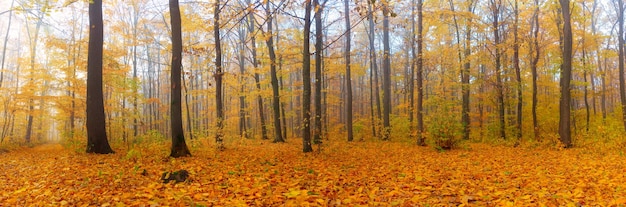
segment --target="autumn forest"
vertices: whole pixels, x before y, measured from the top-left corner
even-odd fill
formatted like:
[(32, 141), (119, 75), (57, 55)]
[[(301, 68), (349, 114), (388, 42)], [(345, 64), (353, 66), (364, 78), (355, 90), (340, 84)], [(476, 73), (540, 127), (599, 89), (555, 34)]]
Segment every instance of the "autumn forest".
[(626, 205), (626, 158), (626, 98), (624, 24), (625, 4), (623, 0), (205, 0), (198, 1), (116, 0), (0, 0), (0, 180), (0, 205), (71, 206), (134, 206), (157, 205), (192, 206), (459, 206), (545, 206)]

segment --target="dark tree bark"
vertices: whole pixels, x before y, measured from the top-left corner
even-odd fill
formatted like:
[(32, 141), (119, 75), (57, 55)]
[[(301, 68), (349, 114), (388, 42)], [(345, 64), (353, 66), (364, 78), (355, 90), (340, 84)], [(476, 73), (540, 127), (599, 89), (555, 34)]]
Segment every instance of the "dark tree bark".
[(223, 150), (224, 147), (223, 142), (223, 128), (224, 116), (223, 95), (223, 91), (222, 76), (223, 78), (222, 57), (221, 41), (220, 32), (220, 0), (216, 0), (214, 7), (214, 28), (215, 48), (216, 54), (215, 59), (216, 71), (214, 76), (216, 83), (216, 97), (215, 95), (216, 107), (217, 120), (216, 127), (216, 135), (215, 140), (217, 144), (219, 150)]
[(501, 57), (500, 48), (500, 19), (500, 10), (502, 5), (501, 0), (490, 0), (493, 20), (492, 24), (493, 30), (495, 51), (494, 49), (495, 57), (495, 69), (496, 77), (497, 99), (498, 108), (499, 128), (499, 136), (504, 139), (506, 139), (505, 111), (504, 96), (504, 87), (502, 79)]
[(537, 82), (538, 74), (537, 70), (538, 62), (540, 57), (539, 38), (539, 0), (534, 0), (535, 7), (531, 29), (532, 31), (532, 37), (531, 58), (532, 88), (532, 107), (531, 112), (532, 110), (533, 128), (533, 136), (536, 141), (539, 137), (538, 131), (537, 110)]
[(621, 105), (622, 111), (622, 115), (624, 128), (626, 131), (626, 86), (624, 74), (624, 2), (621, 0), (617, 0), (618, 4), (618, 9), (617, 7), (618, 12), (617, 17), (618, 15), (618, 52), (619, 50), (618, 59), (619, 77)]
[[(376, 116), (374, 116), (373, 110), (373, 103), (372, 106), (372, 124), (373, 136), (377, 136), (376, 130), (379, 126), (379, 121), (382, 115), (381, 111), (379, 86), (378, 69), (375, 44), (374, 45), (375, 39), (375, 26), (372, 7), (374, 2), (368, 0), (368, 15), (369, 37), (369, 48), (370, 70), (370, 92), (374, 98), (370, 98), (375, 101), (376, 109)], [(380, 135), (380, 132), (377, 134)]]
[(310, 37), (311, 15), (311, 0), (305, 0), (305, 15), (303, 33), (303, 53), (302, 51), (303, 59), (302, 75), (303, 87), (303, 95), (302, 99), (303, 104), (302, 111), (303, 115), (302, 116), (303, 132), (302, 130), (303, 138), (303, 152), (312, 152), (311, 139), (310, 119), (311, 117), (311, 87), (310, 64), (310, 53), (309, 49), (310, 45)]
[[(456, 12), (453, 17), (457, 40), (458, 50), (458, 57), (460, 68), (461, 66), (460, 72), (462, 87), (462, 111), (463, 139), (468, 140), (470, 133), (470, 115), (469, 117), (470, 109), (470, 87), (469, 83), (470, 77), (469, 73), (470, 67), (469, 55), (471, 54), (470, 44), (471, 38), (471, 18), (467, 18), (464, 48), (461, 48), (461, 38), (459, 25), (457, 21), (457, 17)], [(473, 1), (470, 1), (468, 5), (468, 12), (473, 13)], [(450, 0), (449, 3), (452, 12), (455, 12), (454, 1)]]
[(415, 77), (415, 68), (417, 56), (416, 51), (415, 44), (416, 20), (415, 22), (416, 16), (416, 0), (411, 0), (411, 19), (410, 42), (411, 58), (410, 65), (408, 82), (409, 92), (408, 97), (409, 101), (409, 105), (408, 109), (409, 113), (410, 137), (414, 136), (414, 115), (415, 107), (414, 109), (415, 99), (415, 85), (414, 81)]
[[(286, 103), (283, 101), (280, 106), (281, 112), (282, 130), (283, 138), (287, 140), (287, 124), (286, 107)], [(273, 22), (276, 29), (276, 47), (280, 47), (280, 34), (279, 36), (280, 29), (278, 23), (278, 19), (276, 18), (275, 17)], [(282, 53), (279, 53), (277, 59), (278, 73), (282, 74), (283, 68), (282, 69), (283, 63), (283, 57)], [(284, 79), (282, 75), (279, 78), (279, 83), (280, 89), (281, 91), (285, 91)]]
[[(588, 95), (588, 88), (587, 84), (583, 86), (584, 101), (585, 109), (585, 131), (587, 132), (589, 131), (590, 117), (590, 105)], [(584, 82), (588, 83), (588, 76), (587, 55), (587, 51), (586, 47), (583, 47), (582, 50), (582, 60), (581, 58), (583, 73), (583, 78)], [(583, 11), (582, 15), (584, 16), (589, 15), (585, 12), (587, 11), (587, 7), (585, 3), (586, 2), (582, 2)], [(585, 34), (586, 30), (583, 30), (583, 34), (581, 36), (581, 45), (585, 45), (586, 37), (585, 39)], [(586, 18), (582, 23), (583, 28), (586, 27)], [(592, 90), (593, 88), (593, 82), (592, 84)]]
[(239, 134), (241, 137), (248, 138), (247, 132), (246, 117), (246, 112), (245, 107), (246, 109), (245, 82), (245, 53), (246, 35), (245, 28), (239, 27), (237, 31), (239, 38), (238, 52), (239, 74), (239, 83), (241, 84), (239, 92), (240, 93), (239, 98)]
[(171, 84), (171, 103), (170, 101), (171, 133), (172, 143), (170, 157), (175, 157), (191, 156), (190, 152), (187, 147), (184, 136), (182, 120), (181, 84), (182, 53), (182, 48), (181, 19), (178, 0), (169, 0), (169, 7), (171, 15), (172, 43), (171, 74), (170, 78)]
[[(572, 76), (572, 33), (570, 7), (570, 0), (560, 0), (561, 9), (561, 13), (563, 20), (563, 37), (562, 60), (560, 75), (560, 79), (561, 93), (559, 109), (560, 113), (559, 124), (559, 131), (560, 139), (566, 149), (572, 146), (570, 126), (571, 124), (570, 116), (571, 92), (570, 83)], [(623, 67), (620, 74), (621, 84), (621, 91), (623, 91)]]
[(322, 21), (321, 17), (323, 10), (323, 5), (319, 4), (319, 0), (315, 0), (313, 5), (315, 13), (314, 15), (316, 32), (315, 33), (316, 37), (315, 48), (316, 49), (315, 54), (315, 93), (314, 97), (315, 111), (314, 123), (315, 127), (313, 135), (313, 142), (318, 145), (321, 141), (322, 125), (322, 105), (321, 103), (322, 95), (321, 91), (322, 87), (322, 54), (323, 40)]
[(348, 141), (353, 141), (354, 138), (353, 131), (352, 99), (353, 99), (352, 95), (351, 72), (350, 63), (351, 65), (351, 26), (350, 19), (349, 0), (344, 0), (345, 23), (346, 25), (346, 44), (345, 53), (346, 75), (346, 89), (347, 89), (346, 93), (347, 98), (346, 103), (346, 124), (347, 129), (348, 137), (347, 136)]
[(383, 2), (383, 67), (383, 128), (384, 126), (382, 140), (390, 140), (391, 127), (390, 123), (391, 103), (391, 64), (390, 41), (389, 30), (390, 28), (389, 17), (391, 14), (389, 2), (388, 0), (384, 0)]
[(89, 29), (87, 85), (86, 114), (86, 118), (87, 136), (88, 140), (86, 152), (90, 153), (105, 154), (114, 153), (109, 144), (107, 138), (104, 108), (102, 85), (103, 41), (102, 0), (94, 0), (89, 3), (89, 20), (90, 24)]
[(522, 136), (522, 110), (523, 104), (522, 89), (521, 70), (520, 66), (519, 49), (519, 42), (518, 31), (519, 23), (518, 25), (519, 20), (519, 16), (518, 1), (516, 0), (514, 2), (514, 16), (515, 14), (513, 33), (514, 33), (513, 58), (514, 65), (517, 84), (516, 88), (517, 94), (517, 105), (516, 128), (517, 126), (516, 136), (519, 140)]
[[(258, 71), (257, 72), (258, 64), (256, 46), (255, 26), (256, 22), (254, 15), (248, 15), (248, 31), (251, 37), (251, 43), (252, 63), (254, 70), (254, 78), (257, 91), (261, 92), (260, 75)], [(269, 139), (267, 134), (267, 130), (265, 122), (263, 99), (260, 93), (257, 97), (257, 101), (259, 114), (259, 118), (261, 126), (262, 138), (264, 140)], [(251, 0), (248, 0), (246, 4), (251, 5)]]
[(417, 59), (416, 63), (417, 71), (417, 76), (416, 80), (417, 88), (416, 112), (417, 130), (417, 143), (420, 147), (425, 145), (424, 133), (423, 114), (423, 96), (424, 92), (423, 87), (423, 29), (423, 0), (417, 0), (417, 13), (418, 17), (417, 24)]
[(268, 20), (266, 21), (267, 27), (267, 33), (270, 37), (266, 39), (266, 46), (267, 44), (270, 60), (270, 70), (271, 80), (273, 95), (273, 111), (274, 119), (275, 137), (273, 142), (283, 142), (285, 141), (282, 135), (280, 105), (279, 85), (278, 81), (276, 65), (276, 55), (274, 49), (273, 40), (272, 19), (272, 15), (270, 7), (270, 1), (268, 0), (266, 3), (266, 13)]

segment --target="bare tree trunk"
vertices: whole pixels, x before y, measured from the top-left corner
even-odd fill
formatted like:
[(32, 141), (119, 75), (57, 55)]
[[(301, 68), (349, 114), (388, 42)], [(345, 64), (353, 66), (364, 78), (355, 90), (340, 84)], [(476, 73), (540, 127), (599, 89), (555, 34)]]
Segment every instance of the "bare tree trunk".
[(415, 27), (416, 21), (416, 0), (411, 0), (411, 21), (410, 40), (410, 45), (411, 57), (406, 59), (410, 59), (410, 65), (408, 81), (409, 93), (408, 95), (409, 103), (408, 111), (409, 115), (410, 136), (413, 137), (415, 132), (414, 129), (414, 116), (415, 106), (414, 108), (415, 100), (415, 85), (414, 81), (415, 77), (415, 68), (417, 56), (416, 52), (415, 43), (416, 42), (415, 38), (416, 26)]
[(618, 12), (617, 17), (618, 15), (618, 49), (619, 53), (618, 58), (619, 77), (620, 91), (620, 95), (623, 123), (626, 132), (626, 90), (624, 74), (624, 2), (621, 0), (617, 0), (618, 4), (618, 9), (617, 7)]
[(389, 17), (391, 14), (389, 2), (388, 0), (383, 0), (383, 39), (383, 128), (383, 140), (390, 140), (391, 127), (390, 123), (391, 103), (391, 61), (389, 29)]
[(416, 108), (417, 130), (417, 145), (421, 146), (425, 146), (424, 132), (423, 115), (423, 99), (424, 95), (423, 80), (424, 76), (423, 69), (423, 11), (423, 0), (418, 0), (417, 7), (418, 23), (417, 34), (417, 58), (416, 62), (417, 70), (417, 76), (416, 80), (417, 88), (417, 104)]
[(137, 117), (139, 116), (138, 107), (138, 92), (139, 82), (137, 74), (137, 41), (138, 31), (137, 31), (139, 15), (138, 12), (138, 6), (133, 4), (133, 12), (134, 10), (133, 17), (133, 44), (132, 48), (133, 52), (133, 83), (134, 81), (133, 88), (133, 109), (134, 109), (132, 117), (133, 117), (133, 137), (138, 137), (138, 122)]
[(539, 32), (539, 4), (538, 0), (534, 0), (535, 5), (535, 9), (531, 28), (532, 34), (532, 38), (533, 44), (531, 48), (531, 62), (532, 84), (532, 106), (533, 132), (533, 136), (536, 141), (539, 137), (538, 131), (537, 110), (537, 80), (538, 76), (537, 69), (538, 63), (540, 56), (540, 52), (538, 36)]
[(239, 92), (240, 93), (239, 98), (239, 134), (241, 137), (248, 138), (247, 134), (246, 123), (246, 113), (245, 109), (246, 105), (245, 94), (245, 65), (245, 45), (246, 43), (245, 28), (238, 28), (238, 33), (240, 43), (239, 44), (238, 51), (239, 75), (239, 83), (241, 84)]
[(505, 111), (504, 96), (504, 87), (502, 79), (501, 56), (499, 47), (500, 47), (500, 22), (500, 10), (502, 5), (501, 0), (490, 0), (491, 4), (492, 14), (493, 20), (492, 25), (493, 29), (495, 52), (495, 69), (496, 77), (497, 99), (498, 108), (499, 126), (499, 136), (504, 139), (506, 139)]
[(315, 111), (314, 123), (315, 127), (313, 135), (313, 143), (318, 144), (321, 142), (322, 124), (322, 107), (321, 103), (322, 95), (321, 91), (322, 87), (322, 53), (323, 39), (322, 22), (321, 17), (323, 10), (323, 5), (319, 4), (319, 0), (314, 0), (313, 7), (315, 8), (315, 12), (314, 16), (316, 29), (315, 35), (316, 35), (315, 50), (315, 93), (314, 97)]
[[(370, 84), (374, 89), (373, 93), (375, 102), (377, 115), (376, 118), (372, 118), (373, 134), (376, 138), (376, 130), (379, 126), (379, 121), (382, 117), (380, 95), (379, 88), (378, 67), (376, 57), (376, 50), (374, 42), (375, 42), (375, 31), (374, 26), (375, 26), (372, 7), (373, 1), (368, 1), (369, 38), (369, 46), (370, 68), (370, 72), (373, 73), (373, 86), (370, 82)], [(372, 76), (369, 81), (372, 82)], [(379, 136), (381, 135), (379, 131)]]
[(517, 127), (516, 136), (519, 140), (522, 136), (522, 113), (523, 107), (522, 86), (521, 73), (519, 53), (519, 44), (518, 29), (519, 15), (518, 2), (519, 1), (515, 0), (514, 5), (515, 20), (514, 25), (514, 44), (513, 48), (514, 52), (513, 57), (516, 78), (517, 84), (516, 88), (517, 92), (517, 116), (516, 125)]
[(215, 43), (215, 48), (216, 54), (215, 58), (216, 70), (215, 74), (216, 88), (216, 97), (215, 95), (216, 107), (217, 120), (216, 127), (216, 135), (215, 139), (217, 146), (219, 150), (224, 150), (223, 140), (224, 134), (223, 130), (224, 119), (225, 121), (224, 112), (223, 87), (222, 80), (223, 76), (222, 59), (221, 39), (220, 32), (220, 0), (216, 0), (214, 7), (214, 26), (213, 24)]
[(103, 39), (102, 0), (94, 0), (89, 3), (89, 38), (87, 84), (86, 114), (87, 136), (88, 140), (86, 153), (90, 153), (105, 154), (114, 153), (109, 144), (107, 138), (103, 96), (102, 85)]
[(171, 74), (170, 78), (171, 84), (171, 100), (170, 104), (171, 130), (172, 143), (170, 157), (176, 157), (191, 156), (186, 144), (184, 136), (184, 132), (182, 122), (182, 104), (181, 99), (182, 51), (181, 17), (180, 14), (179, 4), (178, 0), (169, 0), (169, 6), (171, 15), (172, 43)]
[[(284, 140), (285, 139), (287, 139), (287, 124), (286, 109), (286, 105), (284, 101), (282, 101), (280, 105), (282, 126), (283, 127), (282, 131)], [(280, 30), (278, 24), (278, 19), (274, 17), (274, 22), (276, 29), (276, 47), (280, 47), (280, 37), (279, 32)], [(282, 53), (280, 53), (276, 56), (278, 56), (277, 64), (278, 68), (278, 72), (282, 74), (283, 68), (282, 69), (283, 63), (283, 57)], [(279, 78), (279, 89), (284, 92), (285, 90), (283, 78), (283, 74)]]
[(345, 23), (346, 25), (346, 43), (345, 54), (346, 76), (346, 86), (347, 92), (346, 90), (347, 95), (346, 106), (346, 124), (347, 129), (348, 137), (347, 136), (348, 141), (353, 141), (354, 137), (353, 132), (353, 117), (352, 110), (353, 112), (352, 103), (353, 99), (352, 95), (351, 72), (350, 63), (351, 65), (351, 29), (349, 4), (349, 0), (344, 0)]
[[(189, 133), (189, 138), (192, 139), (193, 139), (193, 129), (191, 116), (188, 97), (189, 96), (189, 92), (187, 86), (187, 82), (184, 74), (185, 74), (183, 69), (182, 73), (183, 73), (181, 77), (182, 77), (182, 84), (185, 94), (185, 108), (187, 113), (186, 116), (187, 122), (187, 126)], [(193, 85), (192, 83), (189, 84)], [(193, 91), (193, 86), (192, 89)]]
[(303, 152), (312, 152), (311, 139), (310, 121), (311, 113), (311, 92), (310, 59), (310, 53), (309, 49), (310, 45), (311, 7), (311, 0), (305, 0), (305, 15), (303, 33), (303, 53), (302, 51), (303, 59), (302, 75), (303, 87), (303, 98), (302, 96), (303, 104), (302, 112), (303, 114), (303, 132), (302, 130), (303, 138)]
[(267, 34), (270, 37), (266, 39), (266, 43), (270, 59), (270, 70), (271, 80), (273, 95), (273, 102), (272, 100), (273, 108), (275, 135), (273, 142), (284, 142), (282, 135), (281, 121), (280, 106), (280, 100), (278, 80), (276, 66), (276, 55), (274, 50), (273, 39), (272, 20), (272, 16), (270, 6), (271, 4), (269, 0), (266, 3), (266, 13), (268, 20), (266, 21), (267, 27)]
[[(559, 109), (560, 113), (559, 124), (559, 131), (560, 139), (566, 149), (572, 146), (570, 126), (571, 122), (570, 117), (571, 92), (570, 83), (572, 76), (572, 30), (570, 20), (570, 4), (569, 0), (560, 0), (561, 12), (563, 19), (563, 42), (562, 55), (563, 61), (561, 65), (560, 81), (561, 91), (561, 95)], [(623, 95), (624, 93), (623, 64), (620, 73), (620, 88)], [(622, 106), (624, 109), (626, 102), (626, 96), (622, 96)]]
[[(264, 111), (263, 100), (260, 91), (261, 91), (260, 76), (259, 72), (257, 71), (258, 65), (256, 46), (255, 28), (255, 24), (256, 24), (254, 15), (248, 15), (248, 31), (251, 36), (251, 46), (252, 60), (255, 73), (254, 76), (256, 88), (259, 93), (257, 97), (257, 101), (259, 113), (259, 117), (261, 125), (262, 139), (269, 139), (267, 135), (267, 128), (266, 128)], [(247, 4), (251, 6), (251, 0), (247, 0)]]

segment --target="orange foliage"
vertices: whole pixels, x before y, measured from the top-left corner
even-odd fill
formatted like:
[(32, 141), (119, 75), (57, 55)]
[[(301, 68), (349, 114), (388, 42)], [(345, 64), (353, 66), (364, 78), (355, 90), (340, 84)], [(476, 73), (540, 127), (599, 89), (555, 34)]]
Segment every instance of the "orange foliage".
[[(457, 150), (440, 153), (432, 149), (399, 143), (332, 143), (324, 147), (321, 153), (301, 154), (299, 141), (292, 140), (285, 144), (270, 144), (265, 142), (244, 140), (229, 143), (227, 151), (215, 152), (213, 146), (207, 146), (195, 141), (192, 145), (193, 157), (177, 159), (166, 158), (167, 146), (137, 148), (129, 151), (120, 150), (114, 155), (97, 155), (78, 153), (57, 145), (46, 145), (20, 151), (3, 154), (0, 158), (0, 203), (9, 206), (33, 205), (38, 206), (139, 206), (156, 204), (180, 206), (281, 206), (424, 206), (428, 204), (487, 206), (566, 206), (626, 204), (626, 180), (624, 168), (626, 160), (620, 155), (593, 153), (579, 148), (565, 151), (472, 145), (473, 149)], [(160, 179), (162, 172), (184, 169), (190, 171), (190, 181), (176, 184), (163, 184)]]

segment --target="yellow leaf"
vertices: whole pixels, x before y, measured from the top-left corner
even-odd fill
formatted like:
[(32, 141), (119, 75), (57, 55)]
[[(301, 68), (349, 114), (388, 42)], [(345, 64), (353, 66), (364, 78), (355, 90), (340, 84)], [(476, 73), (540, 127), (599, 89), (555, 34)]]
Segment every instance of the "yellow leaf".
[(299, 194), (300, 196), (301, 191), (297, 190), (292, 190), (287, 193), (282, 194), (284, 195), (288, 198), (293, 198), (298, 196)]

